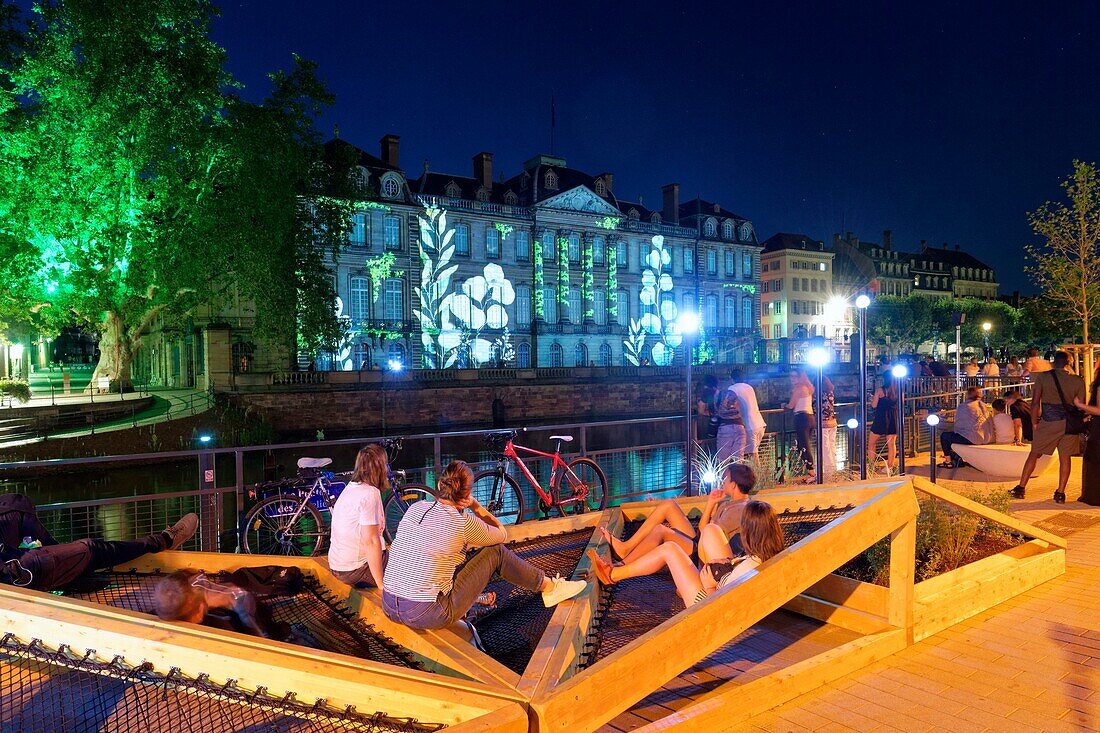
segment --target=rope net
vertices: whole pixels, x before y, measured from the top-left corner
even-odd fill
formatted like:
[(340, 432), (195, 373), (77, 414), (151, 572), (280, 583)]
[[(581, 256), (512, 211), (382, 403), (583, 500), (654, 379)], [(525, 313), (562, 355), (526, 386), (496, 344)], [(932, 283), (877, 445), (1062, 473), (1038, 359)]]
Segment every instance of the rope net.
[[(543, 606), (541, 594), (516, 587), (497, 577), (486, 589), (497, 593), (496, 608), (480, 613), (474, 608), (474, 621), (483, 645), (492, 657), (520, 675), (525, 669), (547, 626), (555, 609)], [(541, 570), (549, 577), (557, 575), (568, 579), (574, 572), (592, 535), (592, 528), (545, 536), (509, 544), (511, 550)]]
[(107, 662), (97, 659), (92, 649), (82, 656), (65, 647), (51, 651), (35, 640), (26, 645), (7, 633), (0, 642), (0, 730), (4, 733), (126, 733), (139, 730), (148, 733), (362, 733), (438, 731), (443, 725), (419, 723), (411, 719), (394, 718), (383, 713), (363, 714), (350, 707), (340, 710), (329, 707), (320, 699), (312, 705), (295, 700), (292, 694), (279, 698), (268, 695), (263, 688), (247, 692), (233, 683), (213, 684), (205, 675), (189, 678), (173, 668), (167, 675), (154, 671), (148, 662), (134, 667), (117, 658)]
[[(601, 596), (580, 663), (583, 668), (613, 653), (635, 639), (656, 627), (684, 609), (684, 604), (678, 595), (670, 574), (664, 571), (654, 575), (631, 578), (602, 589)], [(785, 537), (785, 546), (789, 547), (848, 512), (853, 506), (816, 508), (794, 512), (785, 511), (777, 516)], [(628, 522), (624, 528), (624, 535), (630, 536), (641, 526), (641, 522)]]

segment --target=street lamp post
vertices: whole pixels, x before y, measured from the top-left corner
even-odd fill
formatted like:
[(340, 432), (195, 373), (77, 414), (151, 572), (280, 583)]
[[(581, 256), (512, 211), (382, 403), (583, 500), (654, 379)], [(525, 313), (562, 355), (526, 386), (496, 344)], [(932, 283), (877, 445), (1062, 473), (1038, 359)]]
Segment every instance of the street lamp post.
[(930, 430), (930, 481), (936, 484), (937, 476), (936, 447), (936, 430), (940, 420), (939, 415), (933, 412), (926, 417), (926, 422)]
[[(859, 451), (859, 443), (856, 431), (861, 427), (859, 419), (853, 417), (848, 419), (846, 424), (850, 431), (848, 440), (849, 450), (849, 471), (851, 471), (852, 463), (851, 454), (853, 447)], [(861, 459), (861, 466), (864, 464)]]
[(965, 313), (958, 312), (953, 314), (953, 319), (956, 333), (955, 337), (956, 355), (955, 360), (956, 388), (961, 390), (963, 376), (961, 362), (961, 329), (966, 317)]
[(982, 323), (982, 327), (984, 339), (984, 348), (983, 355), (985, 360), (988, 361), (991, 352), (990, 341), (990, 332), (993, 325), (987, 321)]
[(685, 311), (680, 315), (678, 322), (685, 349), (685, 419), (684, 438), (686, 485), (687, 494), (691, 496), (695, 494), (693, 487), (693, 459), (692, 414), (693, 386), (692, 382), (693, 362), (693, 345), (694, 337), (700, 326), (700, 319), (694, 311)]
[(904, 475), (906, 471), (905, 460), (905, 412), (904, 408), (905, 394), (905, 381), (908, 374), (908, 368), (903, 364), (899, 363), (892, 368), (891, 373), (897, 385), (898, 396), (897, 407), (897, 435), (899, 464), (898, 462), (899, 475)]
[(867, 295), (862, 294), (857, 297), (855, 302), (859, 316), (859, 359), (860, 417), (858, 423), (859, 428), (860, 464), (860, 480), (866, 480), (867, 476), (866, 456), (867, 452), (867, 434), (866, 430), (867, 416), (867, 365), (866, 342), (866, 313), (871, 301)]
[(823, 464), (824, 460), (823, 449), (822, 385), (823, 377), (823, 369), (829, 360), (829, 352), (819, 340), (809, 351), (807, 355), (807, 360), (810, 365), (816, 368), (815, 381), (815, 412), (816, 432), (815, 469), (815, 482), (819, 485), (823, 483)]

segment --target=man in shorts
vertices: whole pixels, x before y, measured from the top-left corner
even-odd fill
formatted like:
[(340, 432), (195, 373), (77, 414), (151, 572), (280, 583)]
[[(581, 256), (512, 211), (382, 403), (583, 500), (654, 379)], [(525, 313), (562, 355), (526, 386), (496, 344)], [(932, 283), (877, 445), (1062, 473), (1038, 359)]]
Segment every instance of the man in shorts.
[(1034, 384), (1031, 411), (1031, 418), (1033, 429), (1033, 440), (1029, 454), (1022, 471), (1020, 482), (1012, 491), (1012, 497), (1020, 499), (1025, 498), (1026, 488), (1040, 456), (1051, 455), (1057, 450), (1059, 457), (1059, 483), (1053, 498), (1056, 503), (1065, 503), (1065, 489), (1068, 483), (1071, 467), (1071, 457), (1080, 450), (1080, 435), (1066, 435), (1066, 420), (1067, 408), (1072, 410), (1075, 398), (1084, 401), (1086, 395), (1084, 380), (1069, 370), (1070, 357), (1066, 351), (1057, 351), (1054, 357), (1052, 370), (1031, 373)]

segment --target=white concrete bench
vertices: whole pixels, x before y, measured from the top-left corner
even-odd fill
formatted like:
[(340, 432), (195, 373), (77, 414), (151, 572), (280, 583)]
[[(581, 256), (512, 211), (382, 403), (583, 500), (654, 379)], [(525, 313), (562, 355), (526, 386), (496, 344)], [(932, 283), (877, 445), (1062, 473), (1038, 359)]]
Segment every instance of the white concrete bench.
[[(1031, 446), (1018, 446), (1009, 444), (970, 445), (954, 444), (952, 449), (962, 460), (983, 473), (993, 476), (1019, 478)], [(1040, 456), (1032, 476), (1038, 476), (1048, 469), (1054, 461), (1057, 451), (1051, 456)]]

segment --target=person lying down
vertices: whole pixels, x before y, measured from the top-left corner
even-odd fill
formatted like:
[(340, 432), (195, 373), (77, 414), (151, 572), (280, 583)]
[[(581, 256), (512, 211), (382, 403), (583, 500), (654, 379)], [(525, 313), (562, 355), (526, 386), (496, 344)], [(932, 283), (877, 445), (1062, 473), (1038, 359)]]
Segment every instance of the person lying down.
[(671, 574), (678, 594), (687, 608), (699, 602), (718, 589), (726, 586), (754, 571), (759, 565), (782, 551), (784, 547), (784, 534), (773, 509), (767, 502), (752, 499), (745, 504), (740, 521), (740, 540), (745, 554), (734, 557), (729, 540), (719, 525), (711, 524), (704, 526), (700, 534), (698, 555), (708, 559), (698, 568), (684, 549), (676, 542), (664, 542), (643, 555), (620, 564), (607, 563), (593, 550), (587, 551), (594, 571), (603, 585), (610, 585), (628, 578), (650, 575), (667, 568)]

